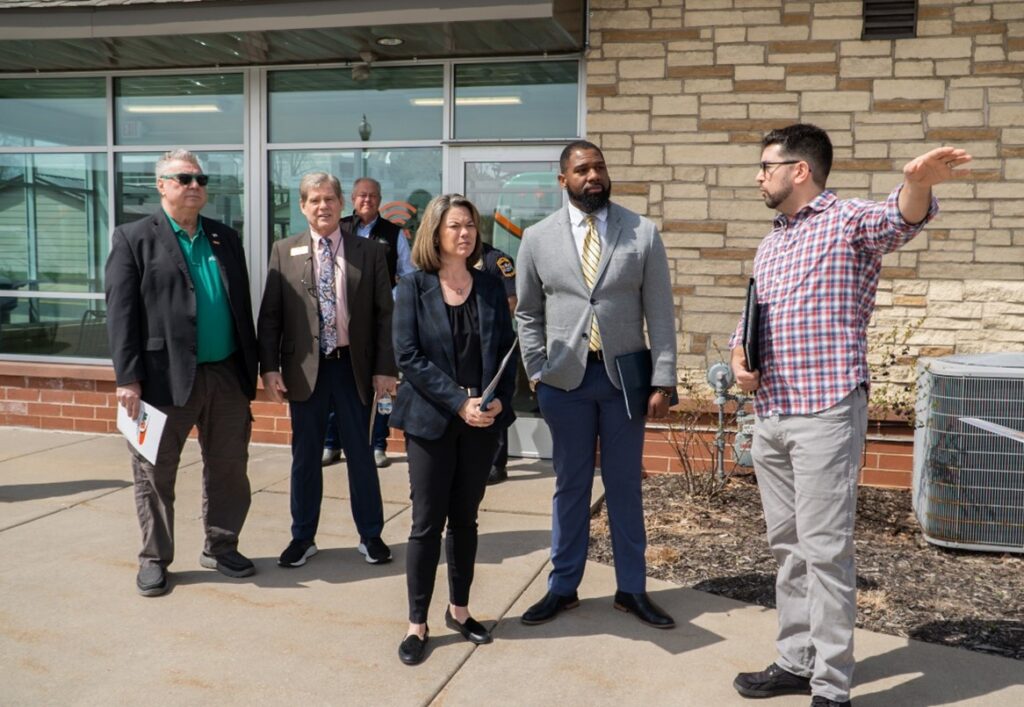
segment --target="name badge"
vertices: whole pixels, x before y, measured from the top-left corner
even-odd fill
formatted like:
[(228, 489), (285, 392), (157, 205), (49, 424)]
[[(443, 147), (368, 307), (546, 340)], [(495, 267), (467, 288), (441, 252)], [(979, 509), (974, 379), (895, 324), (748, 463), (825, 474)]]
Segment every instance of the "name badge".
[(295, 256), (307, 255), (309, 252), (309, 246), (307, 245), (302, 246), (292, 247), (290, 250), (290, 255), (294, 257)]

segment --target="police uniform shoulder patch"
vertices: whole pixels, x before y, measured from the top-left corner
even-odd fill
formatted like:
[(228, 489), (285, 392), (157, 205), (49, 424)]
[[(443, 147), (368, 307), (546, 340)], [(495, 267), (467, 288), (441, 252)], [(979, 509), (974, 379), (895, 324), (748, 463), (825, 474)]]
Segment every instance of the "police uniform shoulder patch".
[(496, 261), (496, 265), (505, 278), (512, 278), (516, 275), (514, 263), (512, 261), (508, 256), (501, 256)]

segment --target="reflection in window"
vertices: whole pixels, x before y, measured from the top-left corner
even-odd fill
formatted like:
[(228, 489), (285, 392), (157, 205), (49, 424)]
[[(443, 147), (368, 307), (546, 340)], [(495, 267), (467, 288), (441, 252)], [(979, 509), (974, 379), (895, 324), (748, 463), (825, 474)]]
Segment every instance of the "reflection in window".
[(110, 358), (106, 332), (106, 314), (103, 299), (64, 299), (56, 297), (18, 297), (16, 293), (0, 291), (0, 354), (35, 355), (49, 355), (94, 358)]
[(455, 138), (460, 139), (502, 138), (569, 138), (578, 135), (578, 61), (556, 61), (552, 62), (521, 62), (456, 65), (455, 70)]
[(106, 121), (105, 80), (101, 77), (94, 78), (54, 79), (29, 78), (0, 80), (0, 146), (31, 147), (104, 145), (106, 141)]
[(241, 144), (243, 140), (244, 120), (243, 78), (241, 74), (198, 74), (190, 76), (127, 77), (114, 79), (116, 143), (125, 145)]
[(275, 151), (270, 154), (271, 197), (270, 202), (271, 242), (306, 229), (308, 225), (299, 205), (298, 184), (304, 174), (314, 171), (326, 171), (338, 177), (346, 198), (344, 214), (351, 213), (350, 190), (356, 178), (365, 176), (377, 179), (382, 187), (381, 213), (388, 219), (403, 226), (411, 238), (419, 222), (419, 214), (433, 196), (441, 191), (441, 148), (409, 148), (404, 149), (331, 150), (327, 151)]
[(107, 197), (107, 176), (104, 155), (98, 154), (8, 154), (0, 155), (0, 254), (0, 289), (89, 292), (103, 292), (103, 268), (108, 250)]
[(268, 79), (269, 101), (269, 141), (274, 142), (305, 143), (386, 140), (440, 139), (442, 135), (443, 71), (441, 65), (403, 67), (371, 67), (366, 78), (348, 68), (271, 72)]
[[(241, 234), (244, 227), (244, 160), (241, 152), (206, 152), (196, 151), (204, 172), (211, 176), (207, 187), (208, 201), (201, 214), (229, 225)], [(160, 208), (160, 197), (156, 188), (155, 165), (157, 160), (164, 152), (156, 153), (122, 153), (117, 156), (116, 187), (116, 225), (127, 223), (155, 212)]]

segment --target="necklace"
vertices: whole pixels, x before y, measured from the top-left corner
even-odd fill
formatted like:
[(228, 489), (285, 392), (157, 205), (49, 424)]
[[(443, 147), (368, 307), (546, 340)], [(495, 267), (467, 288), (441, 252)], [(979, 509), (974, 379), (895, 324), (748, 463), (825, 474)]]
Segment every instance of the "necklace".
[(472, 281), (471, 275), (467, 282), (460, 287), (455, 284), (453, 279), (448, 281), (442, 280), (443, 283), (447, 286), (449, 290), (454, 291), (460, 298), (467, 291)]

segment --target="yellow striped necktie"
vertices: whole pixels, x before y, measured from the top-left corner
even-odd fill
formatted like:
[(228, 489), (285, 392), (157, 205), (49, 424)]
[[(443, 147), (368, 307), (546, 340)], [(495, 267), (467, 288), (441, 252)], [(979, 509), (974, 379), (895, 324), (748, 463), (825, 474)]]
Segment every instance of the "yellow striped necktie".
[[(582, 270), (585, 282), (592, 292), (596, 282), (601, 253), (601, 244), (599, 234), (597, 230), (595, 217), (587, 214), (586, 219), (587, 228), (583, 244), (582, 255)], [(589, 350), (598, 352), (602, 347), (596, 314), (591, 318)]]

